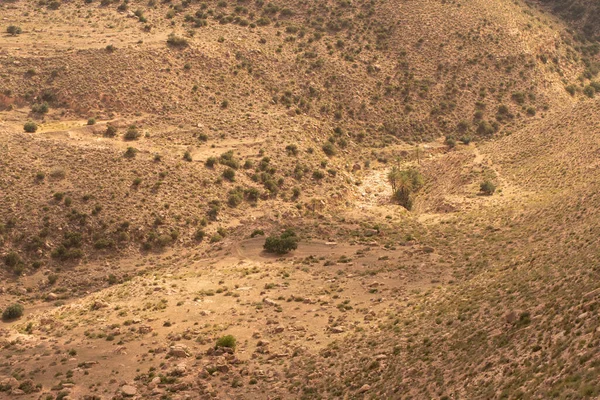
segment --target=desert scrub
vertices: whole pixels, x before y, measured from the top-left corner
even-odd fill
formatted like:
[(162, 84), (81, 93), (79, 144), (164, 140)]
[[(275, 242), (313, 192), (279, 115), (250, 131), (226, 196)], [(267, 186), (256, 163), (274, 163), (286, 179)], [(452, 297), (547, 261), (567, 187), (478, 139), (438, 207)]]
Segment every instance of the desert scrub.
[(216, 341), (215, 349), (216, 348), (221, 347), (232, 348), (230, 349), (235, 349), (236, 345), (236, 338), (232, 335), (226, 335), (221, 337)]
[(140, 135), (139, 131), (135, 125), (130, 125), (124, 136), (124, 139), (128, 141), (135, 140), (140, 136)]
[(9, 25), (6, 29), (7, 34), (14, 36), (18, 35), (22, 33), (22, 28), (21, 28), (18, 26), (13, 25)]
[(33, 133), (37, 131), (38, 127), (36, 123), (32, 121), (29, 121), (24, 124), (24, 131), (29, 133)]
[(106, 130), (104, 134), (104, 136), (108, 137), (112, 137), (116, 136), (117, 132), (117, 128), (115, 126), (108, 124), (107, 125)]
[(496, 191), (496, 188), (494, 184), (490, 180), (486, 180), (480, 184), (480, 192), (484, 195), (490, 196), (491, 195)]
[(20, 318), (23, 314), (24, 313), (24, 309), (23, 305), (16, 303), (9, 306), (3, 311), (2, 315), (2, 319), (6, 321), (13, 320)]
[(174, 48), (180, 48), (180, 49), (188, 47), (189, 45), (188, 41), (184, 38), (176, 35), (173, 33), (168, 36), (167, 41), (167, 45)]

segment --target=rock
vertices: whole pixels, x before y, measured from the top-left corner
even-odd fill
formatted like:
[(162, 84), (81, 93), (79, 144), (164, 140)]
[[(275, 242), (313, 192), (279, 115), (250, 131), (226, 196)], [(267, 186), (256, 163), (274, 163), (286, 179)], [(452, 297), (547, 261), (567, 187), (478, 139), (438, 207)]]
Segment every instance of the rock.
[(124, 396), (128, 397), (132, 397), (136, 395), (137, 393), (137, 388), (133, 386), (129, 385), (125, 385), (121, 387), (121, 391)]
[(345, 331), (344, 327), (338, 326), (334, 326), (336, 327), (331, 327), (328, 329), (332, 332), (331, 333), (337, 334), (345, 332)]
[(175, 374), (182, 376), (186, 373), (187, 369), (187, 365), (184, 363), (179, 363), (174, 369)]
[(109, 304), (106, 302), (102, 300), (95, 300), (91, 307), (92, 310), (98, 310), (100, 309), (109, 307)]
[(56, 294), (54, 293), (50, 293), (47, 295), (47, 299), (50, 301), (54, 301), (58, 299), (60, 297)]
[(281, 325), (277, 326), (274, 330), (274, 333), (280, 333), (284, 332), (285, 328), (282, 326)]
[(153, 329), (151, 326), (147, 325), (142, 325), (138, 328), (138, 332), (141, 334), (145, 334), (149, 333), (153, 331)]
[(216, 366), (216, 370), (222, 373), (227, 373), (229, 370), (229, 366), (225, 364), (221, 364)]
[(268, 298), (264, 298), (263, 301), (264, 304), (275, 307), (279, 306), (279, 303), (275, 302), (275, 301)]
[(161, 381), (161, 378), (159, 377), (154, 377), (151, 381), (147, 386), (148, 389), (152, 390), (156, 388)]
[(1, 380), (0, 381), (0, 386), (4, 387), (5, 388), (17, 388), (19, 385), (19, 381), (13, 377), (9, 377)]
[(517, 317), (516, 313), (513, 311), (506, 313), (505, 316), (505, 320), (508, 324), (512, 324), (516, 321)]
[(360, 164), (356, 163), (355, 163), (352, 168), (353, 171), (357, 171), (361, 170), (361, 168)]
[(270, 343), (270, 341), (266, 340), (259, 340), (257, 344), (258, 347), (264, 347), (269, 345)]
[(358, 391), (359, 393), (363, 393), (366, 392), (371, 389), (371, 386), (367, 384), (364, 384)]
[(168, 354), (172, 356), (182, 358), (191, 356), (188, 347), (182, 344), (176, 344), (178, 345), (171, 346)]

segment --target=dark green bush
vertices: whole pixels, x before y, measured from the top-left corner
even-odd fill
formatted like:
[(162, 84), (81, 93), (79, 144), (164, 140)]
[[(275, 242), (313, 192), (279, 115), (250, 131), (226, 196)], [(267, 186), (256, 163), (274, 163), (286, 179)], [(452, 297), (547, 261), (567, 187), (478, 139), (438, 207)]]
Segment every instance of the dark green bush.
[(24, 131), (29, 133), (33, 133), (37, 131), (38, 127), (36, 123), (32, 121), (29, 121), (24, 124)]
[(24, 309), (23, 305), (16, 303), (9, 306), (4, 310), (2, 315), (2, 319), (6, 321), (20, 318), (23, 314), (24, 313)]
[(496, 188), (494, 184), (490, 180), (486, 180), (480, 184), (480, 192), (485, 195), (491, 195), (495, 192)]
[(129, 141), (137, 139), (140, 135), (140, 134), (136, 126), (134, 125), (130, 125), (124, 136), (124, 139)]
[(234, 170), (231, 168), (226, 168), (223, 172), (223, 177), (228, 180), (230, 181), (234, 181), (235, 179), (235, 170)]
[(110, 137), (114, 137), (117, 133), (117, 128), (114, 126), (110, 124), (107, 124), (106, 130), (104, 134), (104, 136)]
[(168, 36), (167, 41), (168, 46), (181, 49), (184, 48), (188, 47), (189, 45), (188, 41), (184, 38), (176, 35), (172, 33)]
[(138, 151), (137, 149), (132, 147), (128, 147), (125, 153), (124, 152), (124, 157), (129, 158), (134, 158), (136, 155)]
[(266, 238), (264, 245), (264, 250), (270, 253), (281, 254), (285, 254), (293, 250), (297, 249), (299, 239), (296, 235), (294, 231), (288, 229), (278, 236), (273, 235)]
[(218, 160), (214, 157), (210, 157), (206, 160), (205, 165), (208, 167), (212, 169), (217, 161)]
[(22, 29), (18, 26), (13, 25), (9, 25), (6, 29), (6, 32), (10, 35), (14, 36), (18, 35), (22, 33)]
[(222, 347), (224, 347), (228, 348), (235, 349), (236, 345), (236, 339), (234, 336), (230, 335), (225, 335), (218, 339), (216, 343), (215, 348)]
[(48, 113), (49, 109), (49, 106), (47, 102), (41, 102), (43, 103), (35, 104), (31, 107), (31, 111), (36, 114), (44, 114)]
[(335, 146), (330, 142), (326, 142), (322, 147), (323, 152), (327, 155), (330, 156), (334, 156), (337, 152)]

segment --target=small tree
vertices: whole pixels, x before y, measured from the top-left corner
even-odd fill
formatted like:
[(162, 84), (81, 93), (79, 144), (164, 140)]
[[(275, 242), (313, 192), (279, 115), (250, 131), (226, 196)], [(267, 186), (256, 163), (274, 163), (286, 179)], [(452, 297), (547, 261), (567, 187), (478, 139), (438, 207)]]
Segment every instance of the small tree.
[(265, 251), (272, 253), (279, 254), (285, 254), (293, 250), (297, 249), (299, 239), (296, 235), (294, 231), (288, 229), (278, 236), (274, 235), (267, 237), (265, 241), (264, 246)]
[(130, 125), (124, 136), (124, 139), (129, 141), (137, 139), (140, 135), (140, 134), (136, 126), (134, 125)]
[(32, 121), (29, 121), (24, 124), (24, 131), (29, 133), (33, 133), (37, 131), (38, 127), (36, 123)]
[(23, 314), (24, 310), (24, 307), (20, 304), (16, 303), (9, 306), (4, 310), (2, 315), (2, 319), (6, 321), (20, 318)]
[(490, 196), (491, 195), (495, 192), (496, 188), (494, 184), (490, 180), (486, 180), (480, 184), (480, 191), (482, 194)]
[(423, 185), (423, 178), (419, 171), (413, 168), (405, 170), (401, 170), (394, 166), (388, 174), (388, 180), (392, 187), (393, 197), (397, 202), (408, 210), (412, 209), (413, 202), (412, 198), (414, 193), (418, 192)]

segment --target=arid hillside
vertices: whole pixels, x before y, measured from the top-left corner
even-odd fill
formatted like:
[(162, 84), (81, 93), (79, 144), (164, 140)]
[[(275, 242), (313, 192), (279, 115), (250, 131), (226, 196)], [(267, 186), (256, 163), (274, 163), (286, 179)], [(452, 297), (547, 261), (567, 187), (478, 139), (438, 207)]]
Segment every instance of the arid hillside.
[(598, 345), (599, 254), (600, 81), (592, 2), (447, 1), (443, 0), (303, 1), (201, 1), (23, 0), (0, 2), (0, 348), (0, 398), (49, 399), (505, 399), (590, 399), (600, 397)]

